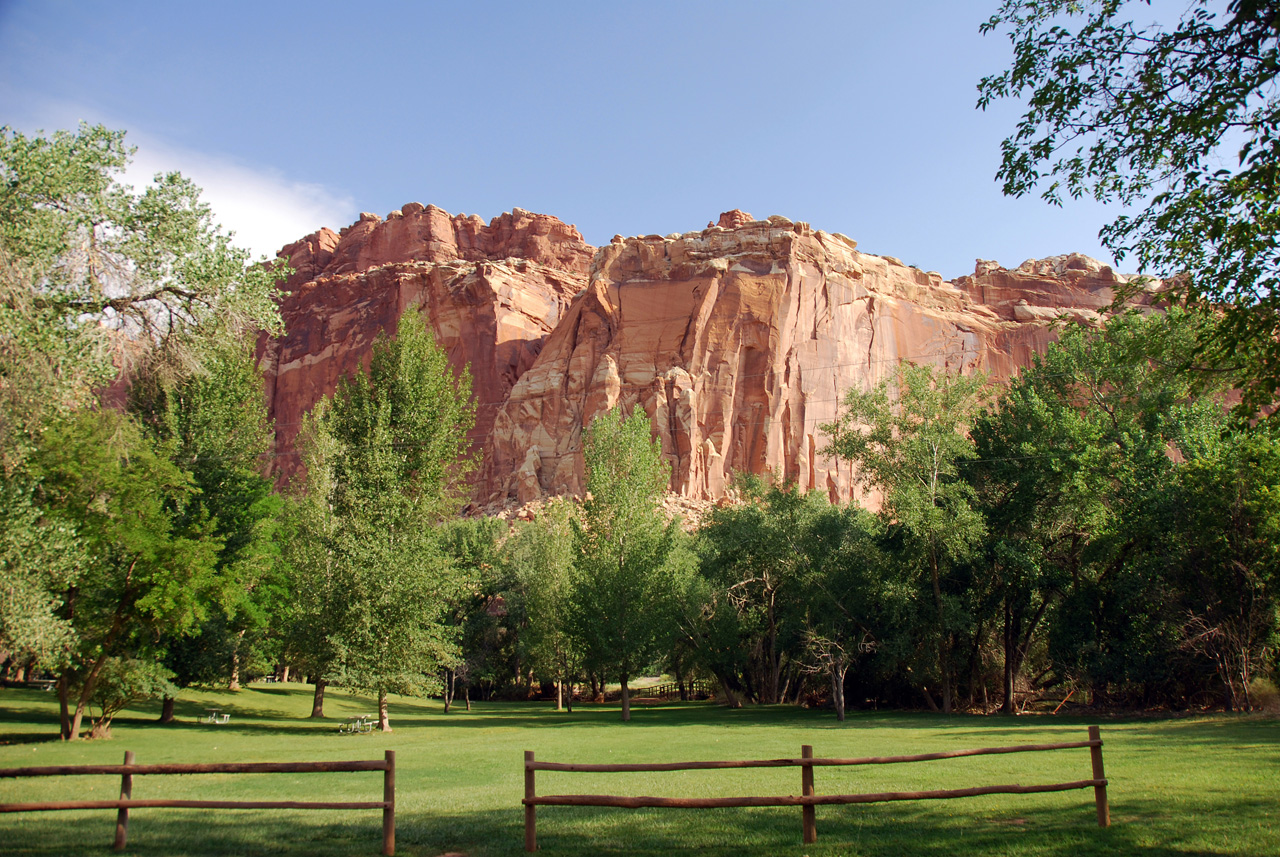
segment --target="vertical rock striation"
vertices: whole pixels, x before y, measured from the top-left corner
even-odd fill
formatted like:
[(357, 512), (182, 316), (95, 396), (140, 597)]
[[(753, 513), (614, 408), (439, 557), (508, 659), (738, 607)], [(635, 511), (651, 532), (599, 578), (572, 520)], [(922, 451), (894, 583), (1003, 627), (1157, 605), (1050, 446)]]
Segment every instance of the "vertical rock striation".
[(678, 235), (621, 238), (596, 251), (574, 229), (551, 217), (517, 210), (486, 222), (413, 203), (383, 219), (368, 214), (338, 234), (324, 229), (282, 250), (294, 267), (282, 305), (287, 333), (259, 346), (277, 432), (279, 480), (298, 469), (293, 443), (302, 414), (335, 388), (338, 379), (366, 363), (373, 339), (411, 306), (421, 305), (456, 370), (469, 365), (479, 408), (473, 442), (483, 461), (473, 480), (473, 496), (482, 503), (527, 502), (549, 494), (579, 494), (583, 489), (581, 431), (594, 417), (616, 405), (645, 408), (672, 469), (671, 491), (691, 501), (720, 499), (736, 472), (769, 473), (842, 502), (855, 496), (850, 468), (825, 456), (821, 424), (833, 420), (845, 390), (868, 387), (891, 375), (903, 360), (1007, 378), (1052, 340), (1058, 319), (1096, 324), (1123, 278), (1088, 257), (1075, 255), (1028, 261), (1013, 271), (979, 260), (974, 274), (949, 282), (890, 258), (859, 253), (853, 240), (779, 217), (756, 221), (742, 211), (727, 212), (705, 230)]
[(597, 252), (586, 292), (571, 305), (532, 367), (517, 382), (496, 415), (485, 477), (492, 499), (526, 501), (541, 493), (576, 494), (582, 492), (581, 430), (596, 416), (616, 405), (646, 409), (672, 470), (671, 491), (695, 501), (720, 498), (736, 472), (767, 473), (842, 501), (854, 497), (850, 467), (823, 454), (826, 440), (819, 426), (834, 419), (845, 390), (875, 385), (905, 360), (962, 372), (980, 371), (1007, 378), (1055, 337), (1052, 323), (1062, 316), (1092, 323), (1112, 298), (1116, 276), (1082, 255), (1029, 263), (1013, 272), (980, 262), (974, 276), (951, 283), (892, 259), (858, 253), (854, 241), (778, 217), (759, 222), (736, 210), (702, 232), (615, 240)]

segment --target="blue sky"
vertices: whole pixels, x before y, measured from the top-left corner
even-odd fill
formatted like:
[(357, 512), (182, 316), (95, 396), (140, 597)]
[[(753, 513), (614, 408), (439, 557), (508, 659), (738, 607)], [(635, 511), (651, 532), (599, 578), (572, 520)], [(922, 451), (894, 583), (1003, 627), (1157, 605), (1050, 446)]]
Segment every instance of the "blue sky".
[(736, 206), (762, 218), (776, 213), (855, 238), (863, 251), (890, 255), (950, 278), (971, 272), (975, 257), (1016, 265), (1025, 259), (1079, 250), (1110, 262), (1095, 234), (1114, 213), (1087, 201), (1056, 210), (1036, 198), (1006, 200), (995, 182), (1000, 142), (1018, 119), (1015, 104), (977, 112), (975, 83), (1009, 62), (1008, 40), (977, 32), (997, 1), (833, 2), (521, 2), (217, 3), (0, 0), (0, 121), (26, 133), (72, 127), (81, 119), (126, 129), (138, 151), (134, 183), (161, 169), (179, 169), (202, 185), (221, 222), (258, 254), (323, 226), (342, 227), (367, 210), (383, 215), (410, 200), (488, 219), (515, 206), (548, 213), (575, 224), (596, 245), (621, 235), (688, 232)]

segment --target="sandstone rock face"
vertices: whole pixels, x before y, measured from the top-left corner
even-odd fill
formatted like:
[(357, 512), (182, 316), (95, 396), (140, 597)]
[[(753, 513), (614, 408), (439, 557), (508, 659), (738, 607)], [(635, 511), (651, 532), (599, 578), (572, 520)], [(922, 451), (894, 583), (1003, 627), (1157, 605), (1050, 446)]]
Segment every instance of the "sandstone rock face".
[(584, 289), (594, 248), (586, 244), (576, 229), (553, 218), (516, 209), (485, 224), (477, 217), (452, 217), (436, 207), (410, 203), (384, 221), (369, 213), (337, 235), (326, 228), (282, 250), (296, 272), (285, 284), (281, 308), (287, 332), (276, 340), (261, 339), (257, 356), (267, 381), (269, 407), (277, 426), (276, 482), (282, 484), (299, 469), (294, 442), (302, 418), (320, 399), (333, 393), (340, 378), (368, 365), (373, 341), (383, 331), (391, 332), (403, 312), (416, 305), (425, 314), (456, 371), (469, 366), (478, 415), (471, 439), (478, 449), (489, 435), (495, 413), (513, 384), (531, 365), (574, 294)]
[(842, 501), (858, 497), (850, 466), (827, 457), (821, 424), (832, 421), (845, 390), (873, 386), (906, 361), (1008, 378), (1055, 338), (1059, 319), (1095, 324), (1124, 279), (1088, 257), (1075, 255), (1028, 261), (1012, 271), (979, 259), (974, 274), (949, 282), (891, 258), (858, 253), (855, 241), (776, 216), (761, 221), (735, 209), (701, 232), (615, 239), (598, 250), (587, 245), (571, 225), (517, 209), (486, 223), (411, 202), (384, 220), (368, 213), (338, 234), (324, 229), (284, 249), (296, 272), (284, 286), (285, 336), (259, 345), (277, 431), (279, 481), (298, 469), (293, 444), (302, 414), (335, 388), (339, 378), (366, 365), (373, 339), (412, 305), (422, 307), (456, 370), (469, 365), (479, 411), (473, 442), (482, 462), (473, 481), (473, 499), (494, 506), (583, 491), (581, 432), (592, 419), (616, 405), (646, 409), (672, 470), (671, 492), (693, 505), (723, 498), (735, 472), (767, 473)]
[(892, 374), (903, 360), (1007, 378), (1056, 337), (1051, 323), (1063, 315), (1090, 323), (1111, 300), (1118, 277), (1081, 255), (1025, 265), (1013, 272), (980, 263), (976, 274), (953, 284), (895, 260), (858, 253), (853, 241), (777, 217), (754, 222), (735, 210), (701, 233), (617, 240), (596, 254), (587, 291), (571, 305), (532, 367), (517, 382), (496, 415), (486, 474), (492, 500), (531, 497), (534, 477), (545, 494), (579, 494), (583, 489), (581, 431), (593, 418), (616, 405), (646, 409), (672, 470), (671, 491), (695, 501), (722, 497), (735, 472), (768, 473), (843, 502), (856, 496), (850, 466), (823, 455), (826, 439), (819, 426), (835, 418), (840, 397), (850, 388), (866, 389)]

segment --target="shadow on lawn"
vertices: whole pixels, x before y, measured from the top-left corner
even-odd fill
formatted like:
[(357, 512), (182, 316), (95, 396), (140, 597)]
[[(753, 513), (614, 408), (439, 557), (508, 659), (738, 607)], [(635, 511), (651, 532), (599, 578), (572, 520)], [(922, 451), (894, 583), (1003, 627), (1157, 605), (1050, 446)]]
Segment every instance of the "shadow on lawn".
[[(1149, 857), (1189, 857), (1245, 853), (1226, 843), (1208, 850), (1191, 834), (1180, 834), (1178, 819), (1161, 822), (1158, 829), (1132, 813), (1106, 830), (1094, 826), (1092, 808), (1075, 801), (1070, 807), (1028, 809), (1026, 814), (968, 816), (955, 805), (900, 804), (817, 809), (818, 843), (802, 845), (799, 809), (646, 810), (540, 807), (538, 830), (540, 851), (549, 857), (585, 857), (589, 855), (661, 855), (696, 849), (701, 857), (742, 857), (746, 855), (861, 855), (865, 857), (949, 857), (1034, 854), (1073, 857), (1122, 854)], [(381, 823), (376, 812), (266, 814), (261, 812), (190, 812), (178, 810), (134, 810), (130, 826), (129, 854), (183, 857), (235, 854), (289, 854), (331, 857), (380, 853)], [(511, 809), (455, 813), (401, 813), (397, 820), (397, 853), (406, 857), (429, 857), (455, 851), (474, 857), (523, 854), (522, 810), (514, 800)], [(12, 816), (0, 817), (0, 838), (6, 842), (5, 853), (33, 857), (100, 854), (109, 845), (114, 829), (113, 813), (81, 814), (69, 823), (28, 815), (20, 823)], [(1265, 807), (1239, 807), (1251, 817), (1265, 817)]]

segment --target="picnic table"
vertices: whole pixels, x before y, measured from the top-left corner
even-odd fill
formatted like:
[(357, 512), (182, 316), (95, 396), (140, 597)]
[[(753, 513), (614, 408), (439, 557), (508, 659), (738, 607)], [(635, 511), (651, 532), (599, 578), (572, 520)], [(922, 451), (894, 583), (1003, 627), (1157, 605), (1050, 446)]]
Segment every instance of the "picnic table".
[(349, 717), (337, 728), (340, 733), (351, 734), (372, 732), (378, 715), (370, 715), (362, 714)]
[(220, 709), (206, 709), (206, 717), (201, 721), (208, 724), (225, 724), (229, 723), (230, 717), (230, 713), (225, 713)]

